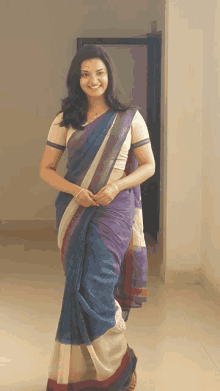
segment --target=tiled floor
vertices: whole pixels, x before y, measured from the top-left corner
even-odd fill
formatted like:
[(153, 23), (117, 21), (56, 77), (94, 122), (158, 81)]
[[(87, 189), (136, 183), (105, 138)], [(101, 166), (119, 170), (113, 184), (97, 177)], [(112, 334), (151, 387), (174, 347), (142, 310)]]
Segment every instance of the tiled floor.
[[(127, 341), (139, 357), (137, 370), (138, 378), (138, 391), (220, 391), (220, 306), (198, 285), (167, 286), (163, 284), (160, 278), (151, 276), (148, 283), (149, 301), (142, 309), (132, 311), (127, 326)], [(29, 241), (23, 237), (1, 237), (1, 270), (0, 317), (1, 321), (0, 344), (0, 391), (45, 391), (49, 361), (54, 339), (61, 307), (63, 284), (63, 278), (59, 255), (56, 244), (53, 238), (49, 241), (34, 241), (29, 232)]]

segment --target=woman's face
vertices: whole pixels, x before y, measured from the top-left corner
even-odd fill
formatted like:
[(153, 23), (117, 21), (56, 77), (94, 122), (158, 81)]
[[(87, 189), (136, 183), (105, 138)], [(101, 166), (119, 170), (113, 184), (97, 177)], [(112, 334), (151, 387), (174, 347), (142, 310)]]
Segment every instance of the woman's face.
[(108, 86), (108, 72), (106, 66), (102, 60), (98, 58), (95, 58), (86, 60), (81, 63), (81, 68), (80, 85), (82, 89), (88, 97), (98, 97), (102, 96), (105, 92)]

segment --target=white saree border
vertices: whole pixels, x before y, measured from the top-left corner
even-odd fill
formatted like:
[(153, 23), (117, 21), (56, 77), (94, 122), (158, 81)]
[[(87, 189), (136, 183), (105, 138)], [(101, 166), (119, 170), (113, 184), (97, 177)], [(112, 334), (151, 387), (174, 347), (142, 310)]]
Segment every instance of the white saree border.
[(143, 217), (142, 208), (135, 208), (135, 213), (133, 227), (133, 248), (137, 249), (142, 247), (146, 247), (145, 237), (144, 236), (143, 221)]
[(125, 336), (126, 326), (122, 316), (122, 311), (120, 306), (115, 299), (115, 304), (117, 308), (115, 316), (116, 324), (103, 335), (99, 337), (90, 344), (92, 345), (75, 345), (63, 344), (57, 341), (55, 343), (51, 359), (49, 373), (49, 379), (56, 381), (59, 384), (69, 384), (92, 379), (94, 380), (103, 381), (111, 377), (121, 365), (124, 356), (127, 350), (127, 344)]
[(116, 323), (115, 326), (106, 331), (102, 336), (93, 341), (91, 345), (87, 346), (89, 352), (95, 367), (96, 371), (96, 380), (103, 381), (111, 377), (116, 371), (120, 366), (123, 358), (127, 350), (127, 342), (125, 336), (126, 329), (126, 325), (123, 319), (122, 314), (122, 310), (118, 302), (115, 299), (115, 304), (117, 308), (115, 315), (115, 319)]
[[(94, 174), (100, 161), (108, 140), (110, 136), (112, 128), (114, 125), (115, 121), (117, 117), (117, 114), (116, 114), (112, 124), (109, 129), (94, 159), (83, 180), (82, 181), (80, 186), (86, 189), (89, 187), (92, 180)], [(75, 198), (73, 198), (68, 205), (61, 219), (58, 231), (58, 248), (61, 249), (65, 233), (69, 225), (72, 218), (76, 212), (78, 207), (79, 206), (75, 200)]]
[(80, 381), (83, 373), (84, 373), (85, 367), (82, 351), (80, 346), (74, 346), (66, 344), (63, 344), (57, 341), (55, 341), (51, 357), (49, 369), (49, 378), (55, 381), (59, 384), (68, 384), (70, 376), (71, 363), (74, 359), (74, 376), (72, 375), (75, 381)]

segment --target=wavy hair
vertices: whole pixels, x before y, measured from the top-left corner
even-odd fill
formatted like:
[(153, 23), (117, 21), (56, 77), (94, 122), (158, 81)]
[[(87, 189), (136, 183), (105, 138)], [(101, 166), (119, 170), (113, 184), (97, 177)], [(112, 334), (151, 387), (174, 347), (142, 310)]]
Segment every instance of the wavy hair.
[(71, 126), (78, 130), (83, 130), (82, 124), (86, 122), (87, 104), (87, 99), (85, 94), (80, 85), (81, 67), (81, 63), (86, 60), (94, 58), (100, 58), (106, 66), (108, 74), (108, 86), (105, 93), (105, 100), (109, 107), (115, 111), (126, 111), (130, 106), (120, 102), (117, 95), (116, 88), (120, 89), (119, 83), (116, 83), (116, 71), (115, 66), (112, 60), (105, 50), (101, 46), (89, 44), (84, 46), (79, 50), (78, 50), (71, 63), (70, 69), (69, 69), (66, 83), (68, 91), (68, 96), (62, 100), (61, 109), (59, 113), (63, 112), (63, 118), (59, 126), (69, 127)]

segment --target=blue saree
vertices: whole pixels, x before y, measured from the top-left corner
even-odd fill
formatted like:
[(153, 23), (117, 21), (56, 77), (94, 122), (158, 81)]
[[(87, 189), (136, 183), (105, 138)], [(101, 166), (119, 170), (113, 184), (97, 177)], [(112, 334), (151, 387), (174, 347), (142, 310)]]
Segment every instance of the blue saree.
[[(55, 202), (58, 234), (58, 240), (65, 276), (65, 286), (61, 313), (51, 360), (47, 387), (47, 391), (97, 390), (126, 391), (136, 367), (137, 359), (132, 349), (127, 345), (125, 337), (125, 322), (122, 316), (122, 311), (141, 306), (147, 295), (146, 285), (147, 281), (147, 253), (143, 230), (140, 185), (119, 193), (109, 205), (85, 208), (77, 204), (72, 195), (60, 192)], [(121, 148), (130, 128), (136, 110), (132, 109), (122, 113), (116, 113), (111, 110), (86, 126), (84, 133), (75, 132), (70, 138), (67, 145), (67, 171), (65, 178), (71, 182), (90, 190), (95, 194), (107, 183)], [(131, 147), (126, 167), (127, 175), (133, 171), (138, 165), (132, 148), (145, 144), (147, 140), (142, 140)]]

